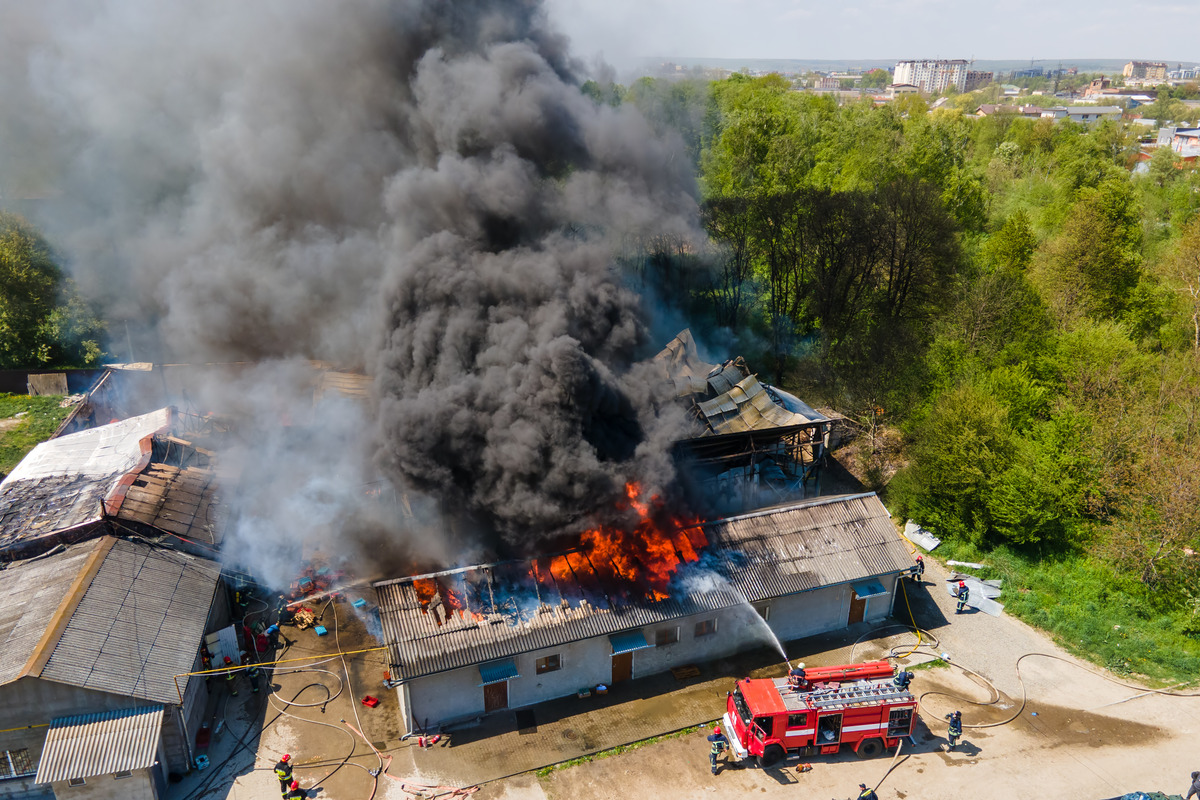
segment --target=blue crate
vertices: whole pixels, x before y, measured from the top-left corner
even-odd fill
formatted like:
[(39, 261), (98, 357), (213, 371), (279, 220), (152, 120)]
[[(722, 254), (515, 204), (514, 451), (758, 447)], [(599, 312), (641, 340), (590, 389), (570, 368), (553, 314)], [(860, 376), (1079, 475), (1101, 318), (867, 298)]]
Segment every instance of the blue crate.
[(325, 636), (328, 632), (326, 627), (321, 625), (317, 625), (314, 629), (318, 636)]
[(362, 598), (358, 598), (353, 601), (352, 605), (356, 608), (364, 608), (367, 604), (366, 600)]

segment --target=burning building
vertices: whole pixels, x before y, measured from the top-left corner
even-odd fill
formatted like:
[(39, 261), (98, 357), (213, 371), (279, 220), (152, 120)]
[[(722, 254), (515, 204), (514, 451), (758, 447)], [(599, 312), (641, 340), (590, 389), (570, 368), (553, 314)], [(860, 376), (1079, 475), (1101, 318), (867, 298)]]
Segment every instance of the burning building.
[(481, 565), (375, 583), (385, 639), (407, 729), (411, 731), (575, 693), (581, 687), (614, 684), (764, 644), (763, 624), (781, 640), (790, 640), (889, 615), (897, 578), (909, 569), (910, 558), (882, 503), (873, 493), (817, 499), (708, 522), (676, 520), (674, 526), (638, 530), (635, 541), (604, 531), (589, 532), (575, 550), (523, 560)]

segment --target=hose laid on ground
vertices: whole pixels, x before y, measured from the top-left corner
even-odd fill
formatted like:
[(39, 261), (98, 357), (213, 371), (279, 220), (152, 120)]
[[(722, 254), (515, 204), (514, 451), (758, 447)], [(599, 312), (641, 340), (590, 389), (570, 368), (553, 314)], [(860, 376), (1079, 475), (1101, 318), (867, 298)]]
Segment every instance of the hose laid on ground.
[[(890, 765), (888, 769), (873, 788), (872, 791), (877, 791), (884, 781), (891, 773), (904, 760), (898, 761), (901, 751), (904, 739), (900, 739)], [(905, 756), (905, 761), (910, 756)]]

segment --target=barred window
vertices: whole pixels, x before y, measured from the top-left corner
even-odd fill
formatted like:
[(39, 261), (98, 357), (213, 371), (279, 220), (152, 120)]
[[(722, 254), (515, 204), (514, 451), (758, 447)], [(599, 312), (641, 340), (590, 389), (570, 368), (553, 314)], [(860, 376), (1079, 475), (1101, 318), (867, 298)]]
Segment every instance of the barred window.
[(27, 749), (0, 751), (0, 779), (28, 776), (36, 773), (36, 769)]

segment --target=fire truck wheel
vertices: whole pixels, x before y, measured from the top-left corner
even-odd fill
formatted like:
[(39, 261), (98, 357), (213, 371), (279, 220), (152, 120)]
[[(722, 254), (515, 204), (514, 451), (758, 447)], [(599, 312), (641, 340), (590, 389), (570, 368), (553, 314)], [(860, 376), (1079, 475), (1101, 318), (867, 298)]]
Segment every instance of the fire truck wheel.
[(762, 756), (759, 757), (759, 766), (763, 768), (769, 767), (778, 763), (784, 759), (786, 754), (783, 748), (777, 744), (771, 744), (766, 747)]
[(856, 751), (856, 755), (861, 758), (873, 758), (879, 756), (884, 750), (883, 742), (877, 738), (873, 738), (862, 741), (859, 745)]

